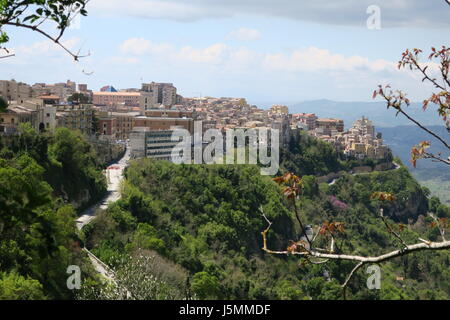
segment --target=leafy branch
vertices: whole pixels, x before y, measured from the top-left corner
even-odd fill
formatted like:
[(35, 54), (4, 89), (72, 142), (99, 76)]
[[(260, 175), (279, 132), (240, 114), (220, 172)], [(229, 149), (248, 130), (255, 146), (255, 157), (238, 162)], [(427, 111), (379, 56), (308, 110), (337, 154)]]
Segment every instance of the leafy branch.
[[(431, 103), (438, 107), (437, 112), (444, 122), (449, 132), (450, 130), (450, 81), (449, 77), (450, 69), (450, 49), (444, 46), (439, 50), (433, 47), (428, 57), (429, 61), (437, 60), (439, 72), (439, 79), (432, 76), (428, 71), (429, 65), (421, 64), (419, 57), (422, 52), (420, 49), (406, 50), (402, 55), (402, 57), (398, 64), (399, 69), (407, 67), (413, 71), (418, 71), (422, 77), (422, 82), (427, 82), (433, 85), (439, 92), (430, 94), (432, 95), (423, 101), (422, 108), (425, 111)], [(392, 91), (389, 85), (384, 86), (379, 85), (378, 89), (374, 91), (373, 98), (380, 96), (386, 101), (387, 109), (392, 108), (397, 111), (396, 115), (401, 114), (403, 115), (422, 130), (436, 139), (446, 148), (450, 151), (450, 144), (443, 138), (414, 118), (405, 110), (404, 106), (410, 106), (410, 101), (401, 90)], [(430, 146), (430, 142), (424, 141), (412, 148), (411, 153), (411, 162), (415, 168), (418, 159), (431, 159), (432, 161), (439, 162), (450, 165), (450, 157), (445, 158), (440, 154), (436, 154), (426, 151)]]
[[(419, 238), (420, 243), (412, 244), (407, 244), (401, 237), (388, 223), (381, 211), (381, 218), (388, 231), (400, 242), (401, 246), (400, 248), (378, 256), (363, 256), (334, 252), (335, 235), (336, 236), (345, 232), (343, 223), (337, 222), (325, 222), (316, 235), (308, 242), (303, 241), (291, 242), (286, 250), (275, 250), (269, 249), (267, 242), (267, 236), (271, 228), (272, 223), (260, 208), (262, 216), (267, 223), (267, 227), (262, 231), (263, 245), (262, 250), (270, 254), (279, 255), (297, 255), (311, 262), (311, 258), (317, 258), (326, 259), (319, 263), (325, 263), (329, 260), (343, 260), (357, 262), (355, 266), (347, 276), (344, 282), (341, 286), (344, 299), (346, 298), (346, 290), (351, 279), (358, 270), (365, 265), (371, 263), (380, 263), (415, 252), (429, 250), (439, 250), (450, 249), (450, 241), (446, 241), (445, 236), (445, 229), (449, 227), (448, 222), (436, 220), (436, 224), (440, 229), (442, 241), (438, 242), (433, 242)], [(292, 202), (296, 202), (295, 191), (293, 194), (294, 186), (302, 179), (290, 173), (273, 180), (283, 187), (283, 194)], [(329, 246), (330, 250), (319, 248), (314, 245), (314, 242), (322, 236), (332, 234)], [(394, 201), (396, 197), (391, 194), (382, 192), (377, 192), (371, 195), (371, 200), (388, 201)], [(300, 226), (305, 225), (298, 214), (296, 214)], [(305, 230), (302, 226), (302, 231), (305, 235)], [(399, 229), (403, 229), (402, 225)]]
[[(80, 55), (80, 52), (73, 52), (61, 42), (61, 38), (76, 16), (79, 15), (86, 16), (87, 12), (85, 8), (87, 4), (90, 0), (0, 0), (0, 49), (6, 50), (8, 54), (0, 57), (5, 58), (13, 56), (3, 45), (9, 41), (7, 33), (2, 30), (4, 26), (12, 26), (35, 31), (59, 46), (77, 61), (81, 58), (85, 57), (89, 55)], [(52, 35), (41, 27), (48, 21), (55, 23), (58, 31), (57, 35)]]

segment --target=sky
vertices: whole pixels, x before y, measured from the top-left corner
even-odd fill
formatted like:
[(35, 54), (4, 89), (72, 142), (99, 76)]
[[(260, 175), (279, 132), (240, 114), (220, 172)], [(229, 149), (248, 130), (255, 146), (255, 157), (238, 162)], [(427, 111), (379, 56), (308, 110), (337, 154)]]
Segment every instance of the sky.
[[(87, 5), (88, 16), (75, 20), (73, 26), (64, 34), (63, 43), (73, 51), (91, 55), (76, 62), (60, 48), (36, 33), (11, 27), (4, 27), (11, 39), (7, 46), (17, 56), (0, 60), (0, 79), (13, 79), (32, 84), (38, 82), (54, 83), (69, 80), (85, 83), (94, 91), (105, 85), (113, 85), (116, 89), (137, 88), (143, 82), (172, 82), (183, 96), (245, 97), (251, 103), (264, 107), (276, 103), (291, 104), (302, 101), (320, 99), (343, 101), (372, 101), (372, 91), (380, 84), (389, 84), (406, 92), (413, 101), (421, 101), (430, 94), (430, 87), (421, 83), (421, 77), (414, 72), (397, 69), (397, 62), (406, 48), (420, 48), (427, 52), (433, 47), (449, 46), (450, 6), (443, 0), (316, 0), (312, 1), (294, 0), (126, 0), (91, 0)], [(380, 29), (368, 28), (368, 21), (374, 23), (379, 7)], [(54, 26), (47, 24), (45, 29), (55, 33)]]

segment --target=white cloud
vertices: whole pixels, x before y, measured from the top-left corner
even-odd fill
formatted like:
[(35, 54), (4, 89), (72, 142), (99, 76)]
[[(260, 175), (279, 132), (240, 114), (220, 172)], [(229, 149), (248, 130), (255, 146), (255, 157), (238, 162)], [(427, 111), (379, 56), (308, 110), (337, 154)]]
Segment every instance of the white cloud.
[(253, 41), (261, 39), (262, 35), (261, 35), (260, 31), (259, 31), (255, 29), (244, 28), (240, 28), (236, 30), (235, 30), (230, 33), (229, 34), (227, 38), (232, 39), (234, 39), (240, 41)]
[[(46, 55), (51, 54), (57, 52), (64, 52), (62, 48), (53, 42), (49, 40), (45, 40), (43, 41), (36, 42), (29, 45), (24, 45), (16, 47), (11, 49), (11, 52), (16, 54), (17, 57), (24, 56), (37, 56), (45, 54)], [(73, 37), (75, 38), (70, 38), (64, 41), (62, 41), (62, 45), (66, 47), (67, 49), (75, 51), (76, 47), (80, 44), (80, 38)]]
[[(365, 27), (368, 16), (365, 9), (374, 4), (374, 0), (317, 0), (313, 1), (299, 0), (257, 0), (229, 0), (225, 1), (209, 0), (136, 0), (128, 1), (125, 6), (123, 0), (94, 0), (88, 6), (89, 12), (96, 14), (110, 14), (118, 16), (126, 15), (140, 18), (153, 19), (164, 19), (187, 22), (195, 21), (203, 19), (230, 17), (241, 14), (278, 17), (336, 25), (354, 25)], [(450, 26), (450, 19), (448, 19), (448, 5), (442, 0), (431, 1), (419, 0), (391, 0), (380, 3), (383, 27), (431, 27)]]
[(141, 55), (150, 53), (155, 54), (161, 54), (167, 52), (171, 50), (171, 46), (168, 44), (156, 44), (148, 40), (141, 38), (132, 38), (123, 42), (120, 46), (120, 51), (126, 54)]
[(113, 57), (109, 59), (108, 60), (109, 63), (124, 64), (136, 64), (140, 62), (141, 62), (141, 60), (135, 57)]
[(174, 54), (174, 56), (176, 59), (188, 61), (197, 63), (210, 64), (218, 64), (223, 63), (226, 59), (229, 53), (230, 48), (226, 45), (222, 43), (218, 43), (203, 49), (195, 49), (190, 46), (183, 47), (180, 51)]
[(296, 50), (289, 55), (280, 53), (274, 54), (266, 54), (262, 65), (267, 69), (274, 70), (292, 72), (301, 72), (330, 71), (354, 71), (358, 69), (365, 69), (371, 71), (392, 70), (396, 67), (394, 63), (383, 60), (370, 61), (367, 58), (359, 56), (351, 56), (347, 57), (340, 54), (334, 54), (327, 50), (314, 47), (308, 47), (310, 48)]
[(293, 50), (289, 53), (279, 53), (258, 52), (245, 47), (235, 47), (222, 43), (218, 43), (202, 48), (198, 48), (191, 46), (186, 46), (178, 48), (169, 44), (157, 43), (141, 38), (133, 38), (125, 41), (119, 46), (121, 52), (127, 55), (121, 58), (123, 62), (134, 63), (138, 62), (132, 57), (151, 55), (152, 59), (171, 64), (176, 63), (180, 65), (201, 65), (205, 67), (215, 67), (220, 66), (220, 71), (225, 72), (229, 71), (250, 72), (255, 69), (259, 69), (269, 72), (278, 72), (295, 74), (301, 72), (337, 72), (351, 74), (352, 72), (369, 73), (391, 72), (396, 70), (396, 63), (381, 59), (373, 60), (358, 55), (347, 56), (316, 47), (311, 47)]

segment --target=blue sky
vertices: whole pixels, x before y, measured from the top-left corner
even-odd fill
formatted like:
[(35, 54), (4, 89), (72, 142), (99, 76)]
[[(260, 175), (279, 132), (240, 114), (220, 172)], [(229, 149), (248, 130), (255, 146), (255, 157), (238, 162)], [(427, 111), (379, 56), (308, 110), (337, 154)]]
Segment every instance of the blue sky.
[[(119, 88), (139, 87), (142, 81), (173, 82), (183, 96), (233, 96), (246, 97), (250, 102), (263, 106), (274, 103), (294, 103), (299, 101), (325, 98), (342, 101), (369, 101), (376, 84), (387, 83), (407, 91), (413, 100), (423, 100), (431, 88), (420, 84), (420, 78), (409, 72), (395, 70), (395, 65), (404, 49), (416, 47), (428, 50), (432, 46), (449, 45), (450, 7), (442, 0), (392, 0), (388, 1), (344, 0), (289, 1), (285, 0), (230, 0), (226, 1), (208, 0), (167, 0), (163, 1), (143, 0), (91, 0), (87, 8), (90, 13), (64, 34), (64, 42), (75, 51), (88, 52), (92, 55), (75, 64), (69, 56), (37, 34), (10, 28), (5, 29), (12, 39), (7, 47), (16, 53), (16, 57), (0, 60), (0, 79), (14, 79), (30, 83), (41, 82), (60, 82), (68, 79), (87, 84), (95, 91), (107, 83)], [(373, 3), (381, 8), (381, 30), (368, 30), (366, 21), (369, 16), (365, 10)], [(82, 71), (94, 73), (88, 77)]]

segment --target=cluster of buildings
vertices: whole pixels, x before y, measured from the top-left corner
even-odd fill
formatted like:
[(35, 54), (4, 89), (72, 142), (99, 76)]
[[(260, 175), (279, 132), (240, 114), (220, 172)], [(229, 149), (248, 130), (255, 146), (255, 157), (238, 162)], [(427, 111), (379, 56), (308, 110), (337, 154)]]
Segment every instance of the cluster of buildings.
[(344, 130), (344, 124), (343, 120), (337, 119), (316, 119), (316, 121), (311, 121), (316, 116), (313, 114), (305, 114), (300, 122), (302, 127), (307, 120), (310, 126), (305, 130), (308, 130), (309, 134), (332, 144), (338, 151), (342, 151), (346, 156), (359, 159), (370, 158), (381, 160), (386, 158), (389, 153), (389, 149), (383, 142), (381, 133), (376, 133), (374, 125), (368, 118), (364, 117), (354, 122), (353, 126), (348, 130)]
[(162, 105), (170, 107), (181, 103), (182, 98), (179, 94), (178, 96), (176, 87), (171, 83), (160, 83), (153, 82), (149, 83), (144, 83), (140, 89), (134, 88), (126, 89), (117, 91), (113, 86), (105, 86), (98, 92), (92, 92), (92, 100), (94, 105), (103, 106), (109, 110), (114, 109), (114, 110), (126, 108), (130, 110), (147, 110), (156, 108)]
[[(193, 134), (195, 121), (202, 121), (202, 130), (217, 129), (225, 134), (227, 130), (257, 128), (278, 129), (280, 145), (288, 145), (293, 130), (305, 130), (309, 134), (329, 142), (349, 156), (359, 158), (370, 157), (378, 159), (384, 158), (388, 151), (381, 138), (381, 134), (376, 134), (372, 123), (366, 118), (357, 121), (350, 130), (345, 131), (343, 120), (337, 119), (319, 118), (314, 114), (308, 113), (290, 114), (287, 106), (275, 105), (266, 110), (249, 104), (244, 98), (214, 97), (186, 98), (179, 95), (175, 86), (171, 83), (143, 83), (141, 87), (119, 90), (110, 85), (104, 86), (98, 91), (89, 90), (86, 84), (77, 84), (69, 80), (64, 83), (49, 84), (41, 83), (30, 85), (12, 80), (0, 80), (0, 94), (9, 104), (8, 109), (0, 114), (0, 134), (14, 134), (21, 123), (30, 123), (38, 132), (51, 131), (60, 126), (80, 131), (86, 135), (107, 141), (129, 140), (134, 157), (152, 157), (160, 159), (169, 159), (175, 143), (170, 138), (174, 129), (184, 129)], [(89, 103), (74, 103), (70, 97), (75, 94), (83, 95)]]
[(248, 104), (246, 100), (242, 98), (231, 98), (225, 97), (219, 98), (205, 97), (203, 98), (183, 98), (183, 107), (193, 112), (196, 120), (201, 120), (203, 125), (203, 130), (212, 129), (218, 129), (224, 133), (228, 130), (233, 129), (249, 129), (253, 128), (268, 129), (278, 129), (280, 134), (279, 140), (282, 145), (288, 144), (290, 139), (290, 116), (286, 106), (274, 106), (269, 110), (260, 109), (256, 106)]
[(60, 101), (67, 101), (68, 98), (76, 92), (84, 93), (88, 98), (92, 98), (92, 91), (87, 89), (87, 84), (78, 84), (78, 90), (75, 82), (69, 80), (64, 83), (47, 84), (45, 83), (35, 83), (33, 86), (22, 82), (18, 82), (14, 80), (0, 80), (0, 94), (6, 101), (18, 101), (27, 100), (31, 98), (36, 98), (44, 96), (52, 97), (52, 99), (57, 99)]

